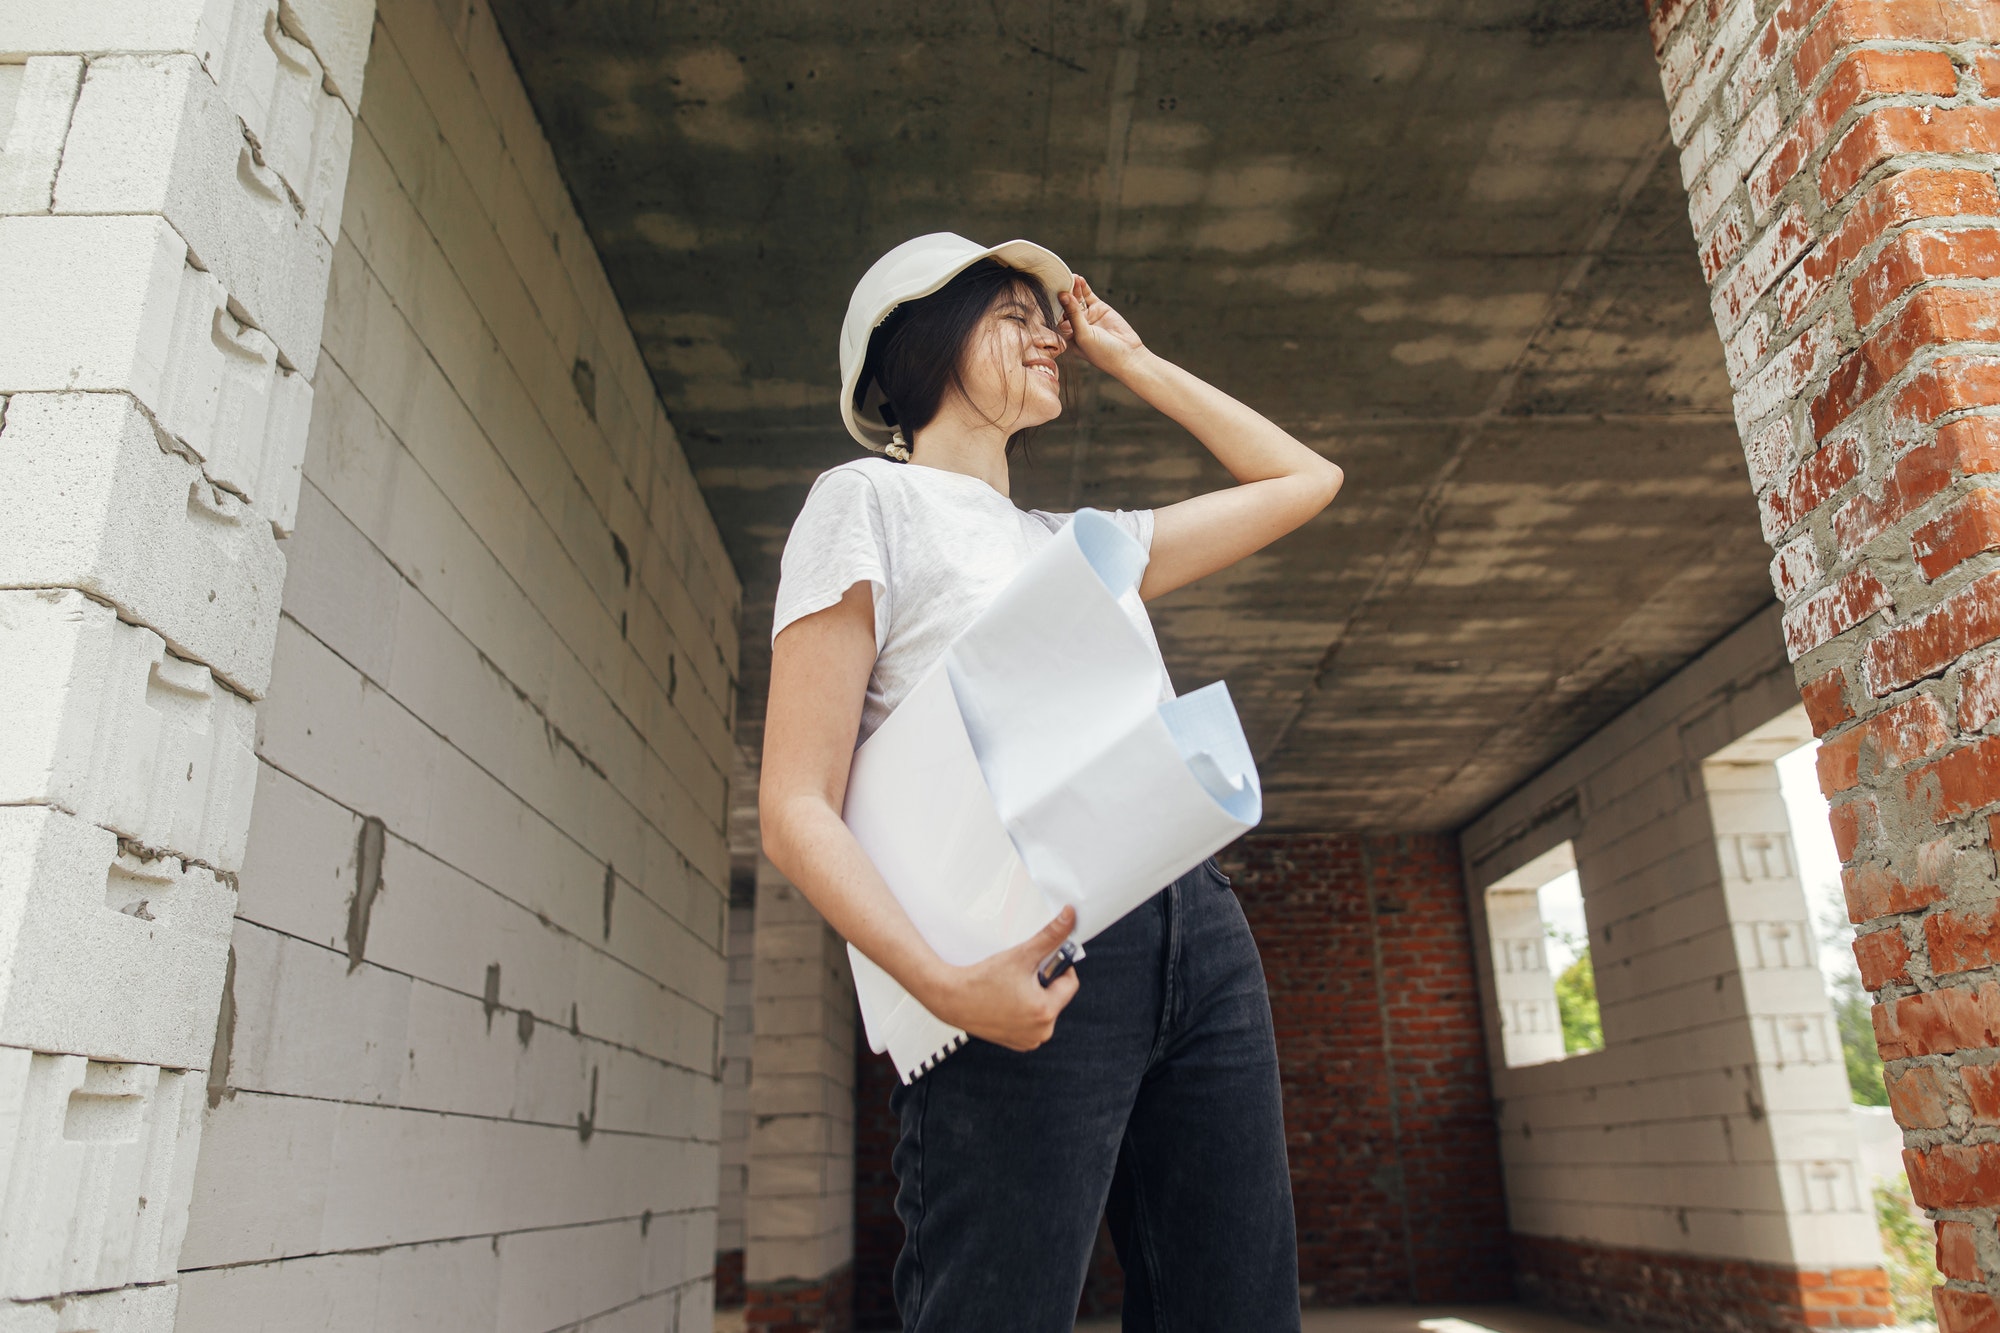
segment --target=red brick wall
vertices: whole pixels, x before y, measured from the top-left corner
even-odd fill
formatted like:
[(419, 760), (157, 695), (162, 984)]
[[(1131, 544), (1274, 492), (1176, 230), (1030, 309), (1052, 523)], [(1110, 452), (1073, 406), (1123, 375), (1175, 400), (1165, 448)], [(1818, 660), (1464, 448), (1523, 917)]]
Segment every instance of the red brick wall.
[(813, 1282), (752, 1283), (746, 1287), (745, 1328), (756, 1333), (848, 1333), (855, 1327), (851, 1317), (855, 1271), (850, 1267), (843, 1267), (824, 1278)]
[(1625, 1327), (1708, 1333), (1791, 1333), (1804, 1328), (1875, 1328), (1891, 1323), (1888, 1279), (1883, 1269), (1804, 1271), (1771, 1265), (1602, 1247), (1548, 1238), (1515, 1236), (1514, 1245), (1518, 1284), (1524, 1299), (1593, 1320), (1611, 1321)]
[[(1506, 1299), (1511, 1293), (1505, 1207), (1457, 839), (1447, 836), (1273, 835), (1247, 837), (1221, 856), (1264, 955), (1284, 1082), (1288, 1138), (1300, 1238), (1301, 1284), (1307, 1304)], [(901, 1238), (888, 1162), (896, 1131), (886, 1107), (894, 1073), (864, 1045), (858, 1082), (856, 1328), (896, 1327), (888, 1277)], [(1119, 1277), (1107, 1240), (1102, 1237), (1083, 1307), (1092, 1314), (1116, 1309)]]
[(1465, 894), (1456, 839), (1450, 836), (1273, 835), (1246, 837), (1223, 857), (1264, 955), (1284, 1082), (1303, 1291), (1308, 1304), (1504, 1299), (1511, 1294), (1504, 1195)]
[(745, 1251), (738, 1250), (720, 1251), (716, 1254), (714, 1274), (715, 1292), (714, 1302), (717, 1309), (742, 1307), (746, 1304), (745, 1273)]

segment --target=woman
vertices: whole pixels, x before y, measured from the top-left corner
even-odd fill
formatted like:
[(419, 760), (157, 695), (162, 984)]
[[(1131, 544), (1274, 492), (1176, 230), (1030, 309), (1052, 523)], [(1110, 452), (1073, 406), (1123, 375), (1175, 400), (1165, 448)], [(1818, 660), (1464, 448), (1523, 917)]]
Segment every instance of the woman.
[[(1123, 1327), (1244, 1333), (1299, 1328), (1296, 1250), (1271, 1019), (1260, 964), (1240, 908), (1211, 858), (1089, 943), (1087, 959), (1044, 989), (1035, 969), (1070, 933), (1069, 907), (1033, 939), (972, 966), (947, 966), (919, 935), (840, 819), (851, 754), (1067, 515), (1018, 510), (1009, 498), (1009, 456), (1023, 433), (1060, 415), (1060, 359), (1072, 351), (1193, 434), (1238, 483), (1158, 510), (1111, 515), (1151, 553), (1138, 593), (1149, 600), (1232, 564), (1309, 520), (1335, 497), (1343, 473), (1259, 414), (1148, 350), (1130, 325), (1048, 251), (1021, 241), (988, 249), (943, 232), (909, 242), (884, 256), (858, 286), (843, 333), (842, 416), (858, 441), (889, 456), (852, 461), (820, 476), (790, 534), (777, 602), (760, 800), (765, 852), (837, 931), (972, 1041), (891, 1099), (902, 1129), (894, 1160), (906, 1237), (893, 1282), (906, 1333), (1068, 1333), (1101, 1213), (1107, 1215), (1127, 1279)], [(1142, 608), (1128, 608), (1151, 638)]]

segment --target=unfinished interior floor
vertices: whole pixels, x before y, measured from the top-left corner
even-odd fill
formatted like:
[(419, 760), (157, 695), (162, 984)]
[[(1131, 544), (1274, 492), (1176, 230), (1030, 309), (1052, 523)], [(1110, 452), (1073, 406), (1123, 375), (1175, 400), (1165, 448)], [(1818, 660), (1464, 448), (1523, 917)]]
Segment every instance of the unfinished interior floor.
[[(1556, 1315), (1507, 1307), (1377, 1307), (1341, 1310), (1312, 1310), (1305, 1315), (1302, 1333), (1592, 1333), (1603, 1326), (1578, 1323)], [(1075, 1333), (1117, 1333), (1117, 1320), (1079, 1322)]]
[[(1581, 1323), (1556, 1315), (1513, 1307), (1369, 1307), (1339, 1310), (1310, 1310), (1304, 1315), (1303, 1333), (1595, 1333), (1604, 1326)], [(746, 1327), (740, 1309), (719, 1314), (714, 1333), (742, 1333)], [(1074, 1333), (1118, 1333), (1120, 1322), (1114, 1318), (1078, 1322)]]

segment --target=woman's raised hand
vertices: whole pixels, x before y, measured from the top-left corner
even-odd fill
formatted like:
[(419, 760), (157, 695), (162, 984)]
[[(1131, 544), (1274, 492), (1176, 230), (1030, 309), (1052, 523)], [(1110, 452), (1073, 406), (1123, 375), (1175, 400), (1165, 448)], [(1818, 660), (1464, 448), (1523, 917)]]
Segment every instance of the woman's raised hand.
[(1060, 947), (1075, 926), (1075, 910), (1066, 905), (1048, 925), (1024, 942), (970, 966), (958, 968), (948, 992), (930, 1006), (935, 1016), (976, 1036), (1015, 1051), (1030, 1051), (1047, 1041), (1053, 1033), (1057, 1017), (1080, 988), (1075, 969), (1070, 969), (1044, 989), (1035, 975), (1041, 961)]
[(1064, 316), (1057, 329), (1093, 367), (1114, 375), (1121, 365), (1145, 350), (1141, 339), (1126, 320), (1107, 304), (1097, 298), (1084, 277), (1075, 275), (1071, 291), (1059, 294)]

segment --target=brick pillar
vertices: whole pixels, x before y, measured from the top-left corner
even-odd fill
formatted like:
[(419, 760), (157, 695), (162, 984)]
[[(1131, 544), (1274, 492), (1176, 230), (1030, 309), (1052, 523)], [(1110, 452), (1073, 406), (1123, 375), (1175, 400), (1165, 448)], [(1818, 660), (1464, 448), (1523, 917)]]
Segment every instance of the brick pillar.
[(0, 490), (9, 513), (0, 533), (0, 983), (0, 1297), (36, 1326), (159, 1331), (173, 1326), (177, 1269), (251, 806), (253, 707), (269, 679), (285, 563), (278, 545), (294, 514), (327, 279), (374, 5), (367, 0), (106, 0), (0, 7), (0, 49), (26, 62), (0, 66)]
[(1876, 1019), (1917, 1199), (1944, 1223), (1946, 1285), (1937, 1296), (1943, 1333), (2000, 1325), (1989, 1282), (1999, 1276), (2000, 1103), (1987, 1076), (2000, 1034), (2000, 913), (1989, 821), (2000, 798), (2000, 663), (1999, 510), (1988, 487), (2000, 466), (2000, 292), (1979, 282), (1999, 275), (2000, 7), (1987, 0), (1652, 0), (1651, 22), (1699, 249), (1735, 392), (1735, 408), (1785, 611), (1786, 643), (1823, 749), (1821, 772), (1841, 850), (1863, 971), (1880, 998)]
[(846, 946), (798, 891), (766, 860), (759, 858), (754, 924), (753, 1024), (745, 1230), (746, 1326), (769, 1333), (845, 1333), (851, 1326), (853, 1298), (855, 1090), (857, 1016)]

